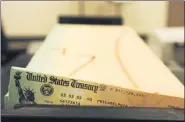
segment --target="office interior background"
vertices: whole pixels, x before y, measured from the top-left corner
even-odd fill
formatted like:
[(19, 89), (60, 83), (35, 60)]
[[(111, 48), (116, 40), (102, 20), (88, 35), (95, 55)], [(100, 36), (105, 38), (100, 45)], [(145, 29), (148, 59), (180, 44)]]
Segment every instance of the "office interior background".
[[(120, 17), (124, 26), (125, 25), (132, 27), (145, 42), (157, 54), (155, 51), (160, 50), (160, 58), (180, 80), (184, 83), (184, 16), (184, 2), (157, 1), (124, 1), (126, 2), (116, 1), (113, 2), (109, 1), (2, 1), (1, 4), (1, 17), (3, 34), (8, 41), (8, 52), (5, 57), (1, 57), (4, 62), (2, 66), (1, 72), (5, 74), (9, 74), (9, 70), (12, 65), (16, 66), (25, 67), (33, 55), (42, 43), (55, 24), (59, 23), (59, 18), (63, 16), (75, 16), (79, 17), (83, 16), (88, 17)], [(160, 49), (153, 49), (154, 42), (157, 47), (161, 47), (160, 38), (162, 37), (155, 37), (158, 36), (155, 32), (165, 33), (165, 34), (169, 32), (170, 31), (175, 39), (171, 51), (164, 54), (163, 53), (166, 48)], [(161, 55), (168, 55), (167, 59), (163, 59)], [(4, 76), (5, 82), (9, 76)], [(164, 41), (167, 41), (164, 43), (168, 43), (168, 39)], [(172, 28), (169, 31), (168, 28)]]
[(68, 1), (33, 1), (2, 1), (1, 4), (1, 9), (3, 26), (7, 36), (9, 37), (22, 36), (27, 36), (31, 37), (38, 36), (46, 36), (51, 29), (53, 25), (57, 22), (58, 17), (66, 15), (71, 16), (119, 16), (123, 18), (124, 24), (130, 26), (135, 29), (138, 33), (145, 34), (149, 34), (153, 30), (151, 29), (169, 26), (184, 26), (184, 15), (183, 13), (184, 3), (180, 2), (156, 1), (137, 1), (139, 2), (132, 1), (124, 2), (118, 3), (120, 2), (102, 1), (72, 1), (74, 2)]

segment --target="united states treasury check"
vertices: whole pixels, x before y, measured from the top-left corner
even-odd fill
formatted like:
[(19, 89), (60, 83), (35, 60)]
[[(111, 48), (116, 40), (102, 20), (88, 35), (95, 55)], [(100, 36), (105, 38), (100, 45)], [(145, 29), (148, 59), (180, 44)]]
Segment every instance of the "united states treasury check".
[(140, 91), (137, 91), (129, 89), (112, 86), (104, 84), (100, 84), (95, 82), (86, 81), (64, 77), (35, 72), (29, 70), (24, 68), (12, 67), (11, 70), (10, 83), (9, 88), (8, 109), (12, 109), (15, 104), (44, 104), (67, 105), (74, 105), (81, 106), (85, 105), (92, 106), (109, 106), (132, 107), (155, 107), (166, 108), (170, 107), (175, 108), (184, 108), (184, 98), (180, 98), (171, 96), (167, 96), (153, 93), (148, 93)]

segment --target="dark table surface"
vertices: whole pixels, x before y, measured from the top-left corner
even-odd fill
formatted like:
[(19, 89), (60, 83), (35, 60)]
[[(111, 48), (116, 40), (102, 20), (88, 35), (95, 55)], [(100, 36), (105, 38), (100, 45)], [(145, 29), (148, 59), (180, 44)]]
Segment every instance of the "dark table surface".
[(157, 120), (179, 121), (184, 121), (184, 109), (157, 108), (142, 108), (112, 107), (107, 107), (79, 106), (81, 107), (75, 106), (58, 106), (50, 105), (52, 106), (46, 105), (33, 105), (29, 106), (25, 106), (21, 108), (15, 110), (7, 111), (2, 111), (2, 117), (5, 118), (14, 119), (18, 118), (20, 119), (22, 118), (27, 119), (31, 118), (36, 119), (40, 119), (45, 120), (54, 118), (57, 119), (100, 119), (109, 120), (113, 119), (118, 120)]

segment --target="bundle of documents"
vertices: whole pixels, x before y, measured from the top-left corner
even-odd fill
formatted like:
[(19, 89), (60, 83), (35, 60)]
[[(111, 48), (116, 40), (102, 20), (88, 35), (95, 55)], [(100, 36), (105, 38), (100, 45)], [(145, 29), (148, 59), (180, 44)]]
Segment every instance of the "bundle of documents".
[(157, 107), (166, 108), (170, 107), (175, 108), (184, 108), (184, 86), (157, 57), (139, 37), (136, 32), (129, 27), (125, 26), (108, 26), (86, 25), (55, 25), (54, 27), (33, 57), (26, 68), (12, 67), (11, 72), (9, 90), (6, 99), (8, 109), (12, 109), (17, 104), (44, 104), (67, 105), (74, 105), (103, 106), (137, 107)]

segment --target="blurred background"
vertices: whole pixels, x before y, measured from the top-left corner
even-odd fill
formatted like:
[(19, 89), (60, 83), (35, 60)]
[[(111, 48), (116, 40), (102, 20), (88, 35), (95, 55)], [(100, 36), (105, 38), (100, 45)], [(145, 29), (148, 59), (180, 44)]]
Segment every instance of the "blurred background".
[(23, 37), (21, 36), (28, 37), (39, 37), (46, 36), (51, 29), (54, 24), (58, 22), (58, 17), (66, 15), (71, 16), (94, 16), (99, 17), (104, 16), (113, 17), (118, 16), (123, 18), (124, 24), (130, 26), (135, 29), (138, 33), (143, 34), (148, 34), (155, 28), (171, 26), (184, 26), (184, 2), (153, 1), (141, 1), (137, 2), (133, 1), (125, 2), (89, 1), (72, 1), (74, 2), (68, 1), (29, 1), (2, 1), (1, 4), (2, 20), (4, 28), (8, 37), (18, 37), (16, 36)]
[[(10, 68), (12, 65), (16, 66), (25, 67), (30, 60), (32, 56), (36, 51), (42, 43), (49, 32), (56, 23), (60, 24), (64, 23), (81, 24), (95, 24), (118, 25), (127, 25), (133, 28), (143, 40), (151, 49), (178, 78), (184, 83), (184, 2), (158, 1), (113, 1), (115, 2), (107, 1), (2, 1), (1, 4), (1, 19), (2, 23), (1, 34), (1, 56), (2, 66), (1, 71), (4, 84), (8, 85), (9, 73)], [(4, 89), (5, 92), (8, 89)]]

